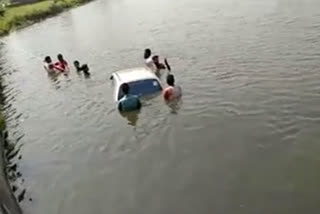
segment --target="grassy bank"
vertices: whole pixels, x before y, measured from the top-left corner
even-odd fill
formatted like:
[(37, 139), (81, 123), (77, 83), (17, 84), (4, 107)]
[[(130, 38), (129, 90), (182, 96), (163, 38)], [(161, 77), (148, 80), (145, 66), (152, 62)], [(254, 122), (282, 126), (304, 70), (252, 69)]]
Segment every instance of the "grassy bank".
[(66, 9), (82, 4), (91, 0), (58, 0), (55, 2), (51, 0), (46, 0), (40, 2), (19, 6), (6, 8), (5, 12), (3, 17), (0, 17), (0, 36), (6, 35), (12, 30), (26, 26), (41, 20), (48, 17), (53, 16), (61, 12)]

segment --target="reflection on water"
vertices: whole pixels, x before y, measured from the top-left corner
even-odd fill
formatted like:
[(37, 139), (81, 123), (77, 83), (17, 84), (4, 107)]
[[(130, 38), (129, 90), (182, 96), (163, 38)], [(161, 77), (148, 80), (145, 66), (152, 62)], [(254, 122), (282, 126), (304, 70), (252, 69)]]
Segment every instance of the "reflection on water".
[(179, 111), (183, 103), (181, 98), (179, 99), (177, 99), (167, 103), (167, 104), (170, 109), (172, 114), (178, 114)]
[(140, 110), (139, 111), (129, 112), (118, 112), (122, 115), (121, 116), (128, 120), (128, 125), (134, 126), (134, 128), (137, 124), (137, 122), (139, 118)]
[[(320, 112), (318, 108), (320, 102), (319, 71), (320, 50), (319, 1), (255, 0), (183, 0), (179, 1), (131, 0), (98, 0), (10, 35), (2, 40), (0, 55), (1, 74), (5, 82), (6, 103), (4, 107), (8, 120), (10, 142), (15, 142), (22, 159), (12, 158), (24, 180), (21, 190), (26, 188), (26, 197), (32, 197), (32, 201), (23, 200), (22, 205), (26, 213), (78, 213), (174, 213), (285, 214), (299, 214), (307, 210), (316, 214), (320, 208), (318, 201), (320, 188), (318, 166)], [(181, 102), (166, 105), (160, 94), (143, 100), (143, 107), (140, 112), (120, 115), (112, 98), (113, 90), (109, 77), (114, 71), (143, 65), (141, 53), (149, 46), (157, 55), (168, 57), (178, 84), (182, 86), (184, 95)], [(76, 59), (90, 64), (92, 78), (86, 79), (72, 70), (69, 76), (48, 77), (42, 66), (42, 60), (45, 55), (54, 55), (59, 52), (63, 53), (69, 63)], [(164, 71), (161, 80), (167, 75)]]
[(59, 86), (60, 81), (59, 80), (60, 73), (47, 73), (49, 79), (52, 83), (52, 84), (58, 88), (55, 89), (59, 89), (58, 84)]

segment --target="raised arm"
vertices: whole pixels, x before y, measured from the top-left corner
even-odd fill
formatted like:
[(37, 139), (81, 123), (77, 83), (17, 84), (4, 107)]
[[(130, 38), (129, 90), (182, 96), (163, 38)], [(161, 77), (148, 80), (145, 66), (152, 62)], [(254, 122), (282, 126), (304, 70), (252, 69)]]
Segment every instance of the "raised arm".
[(171, 68), (166, 58), (164, 60), (166, 66), (169, 71), (171, 71)]

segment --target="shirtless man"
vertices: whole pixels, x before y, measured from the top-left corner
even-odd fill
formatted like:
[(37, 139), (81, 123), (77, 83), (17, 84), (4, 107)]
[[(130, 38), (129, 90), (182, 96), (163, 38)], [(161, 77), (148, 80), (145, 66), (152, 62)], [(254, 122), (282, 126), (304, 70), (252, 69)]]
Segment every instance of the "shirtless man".
[(168, 102), (174, 100), (181, 98), (182, 94), (182, 90), (180, 86), (175, 85), (175, 79), (173, 75), (171, 74), (170, 73), (167, 77), (167, 81), (168, 87), (164, 89), (163, 94), (164, 99)]

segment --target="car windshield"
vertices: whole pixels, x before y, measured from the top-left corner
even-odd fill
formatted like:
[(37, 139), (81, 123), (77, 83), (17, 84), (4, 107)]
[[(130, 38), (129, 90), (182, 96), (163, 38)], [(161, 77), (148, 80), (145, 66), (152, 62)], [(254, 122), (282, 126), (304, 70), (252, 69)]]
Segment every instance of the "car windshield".
[[(155, 93), (156, 93), (162, 90), (162, 88), (157, 79), (148, 79), (146, 80), (142, 80), (128, 83), (130, 87), (130, 94), (133, 95), (141, 96), (148, 95)], [(118, 99), (119, 101), (123, 96), (123, 94), (121, 90), (121, 86), (120, 85)]]

